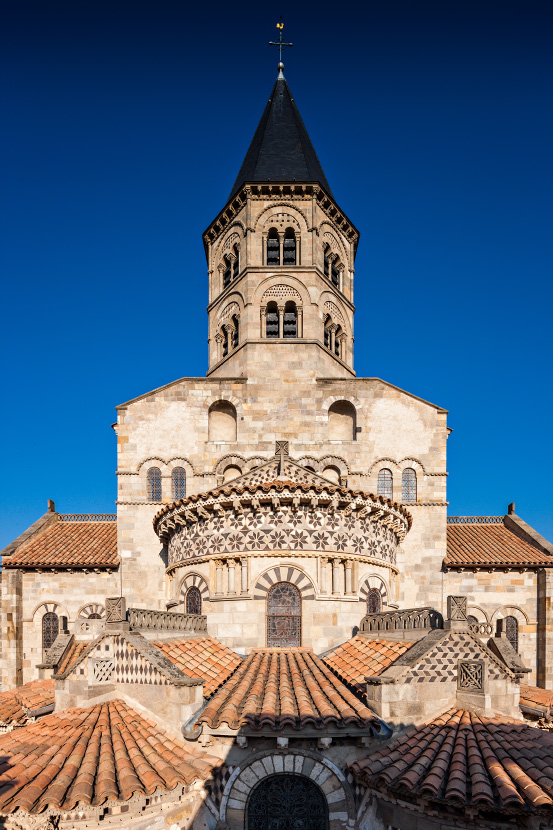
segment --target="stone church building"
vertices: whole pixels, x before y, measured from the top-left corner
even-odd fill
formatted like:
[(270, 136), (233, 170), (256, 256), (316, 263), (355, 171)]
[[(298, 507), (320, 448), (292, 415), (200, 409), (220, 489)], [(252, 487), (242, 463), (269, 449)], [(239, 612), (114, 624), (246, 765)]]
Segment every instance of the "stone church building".
[(447, 410), (378, 378), (358, 377), (353, 367), (354, 273), (359, 233), (333, 195), (280, 66), (277, 80), (229, 197), (203, 234), (208, 276), (208, 364), (206, 377), (182, 378), (117, 406), (117, 515), (62, 514), (49, 501), (47, 512), (2, 552), (0, 742), (0, 825), (9, 828), (247, 828), (251, 830), (431, 830), (553, 827), (553, 737), (547, 728), (553, 696), (553, 547), (509, 507), (505, 516), (447, 517)]

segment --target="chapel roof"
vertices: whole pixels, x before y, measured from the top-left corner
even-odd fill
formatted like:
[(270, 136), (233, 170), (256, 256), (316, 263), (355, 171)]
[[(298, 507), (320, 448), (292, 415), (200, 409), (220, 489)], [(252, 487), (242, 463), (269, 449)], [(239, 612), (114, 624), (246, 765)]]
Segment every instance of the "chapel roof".
[(332, 197), (332, 192), (288, 85), (284, 77), (279, 77), (274, 86), (260, 121), (229, 196), (229, 201), (246, 182), (261, 182), (265, 183), (292, 182), (305, 183), (318, 182)]
[(190, 677), (204, 679), (203, 692), (205, 698), (211, 697), (227, 680), (243, 661), (243, 658), (213, 637), (200, 637), (196, 638), (183, 638), (167, 641), (154, 642), (154, 645), (176, 666), (185, 674)]
[(57, 514), (58, 518), (33, 535), (10, 555), (3, 557), (3, 567), (23, 569), (52, 568), (61, 569), (116, 568), (120, 560), (117, 554), (117, 528), (115, 515)]
[(537, 715), (549, 713), (553, 710), (553, 691), (529, 685), (520, 684), (520, 705), (523, 712), (528, 713), (528, 710)]
[(486, 809), (524, 811), (553, 807), (553, 736), (521, 722), (501, 717), (487, 718), (461, 709), (452, 709), (421, 726), (412, 727), (388, 746), (366, 758), (349, 763), (350, 768), (368, 783), (380, 789), (420, 797), (461, 807), (472, 806)]
[(184, 745), (175, 741), (150, 720), (137, 713), (123, 700), (116, 699), (87, 708), (73, 708), (53, 714), (25, 727), (0, 735), (0, 813), (11, 813), (19, 807), (30, 813), (39, 813), (47, 807), (71, 811), (77, 804), (99, 805), (110, 799), (126, 801), (134, 795), (150, 795), (157, 790), (172, 790), (178, 783), (191, 784), (195, 779), (204, 780), (220, 762), (197, 744)]
[(28, 717), (35, 717), (38, 711), (54, 705), (54, 682), (51, 678), (44, 680), (35, 680), (10, 690), (0, 693), (0, 723), (5, 725), (24, 723)]
[(443, 566), (452, 568), (467, 567), (532, 567), (553, 565), (553, 556), (537, 541), (525, 533), (515, 532), (515, 527), (511, 516), (497, 517), (449, 517), (447, 527), (447, 553)]
[(322, 659), (339, 678), (364, 694), (366, 689), (365, 679), (368, 675), (377, 676), (394, 663), (396, 659), (406, 652), (414, 644), (404, 641), (394, 641), (382, 639), (372, 639), (363, 635), (357, 635), (324, 655)]
[(309, 648), (266, 648), (253, 650), (232, 676), (210, 701), (197, 720), (198, 724), (206, 723), (211, 729), (226, 724), (233, 730), (245, 726), (257, 730), (269, 726), (276, 730), (289, 726), (295, 729), (311, 726), (321, 729), (329, 725), (369, 727), (379, 730), (379, 721), (375, 714), (352, 693)]

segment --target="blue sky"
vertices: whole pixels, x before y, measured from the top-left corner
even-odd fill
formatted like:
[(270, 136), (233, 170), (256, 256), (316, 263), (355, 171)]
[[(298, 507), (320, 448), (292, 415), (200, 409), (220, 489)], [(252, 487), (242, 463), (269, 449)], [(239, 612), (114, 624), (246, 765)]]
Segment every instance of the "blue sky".
[(278, 14), (283, 13), (286, 37), (295, 43), (285, 56), (285, 73), (337, 201), (362, 232), (356, 267), (356, 370), (359, 376), (378, 376), (450, 410), (449, 487), (450, 514), (502, 514), (513, 499), (522, 518), (553, 540), (551, 323), (553, 262), (553, 109), (552, 6), (550, 2), (470, 1), (326, 3), (242, 4), (166, 2), (4, 2), (0, 4), (1, 107), (3, 116), (0, 202), (3, 360), (1, 548), (44, 512), (51, 497), (61, 512), (113, 512), (116, 498), (115, 405), (176, 378), (205, 374), (207, 362), (207, 279), (201, 232), (224, 204), (276, 77), (277, 54), (266, 43), (275, 37)]

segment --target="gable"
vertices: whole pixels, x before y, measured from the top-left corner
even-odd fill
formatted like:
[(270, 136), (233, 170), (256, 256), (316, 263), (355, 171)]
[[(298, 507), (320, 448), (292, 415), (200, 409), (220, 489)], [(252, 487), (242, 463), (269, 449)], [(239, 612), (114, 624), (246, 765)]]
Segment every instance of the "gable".
[(438, 639), (418, 657), (417, 652), (417, 645), (424, 646), (426, 637), (404, 655), (397, 660), (395, 666), (411, 664), (409, 669), (402, 678), (402, 683), (430, 683), (457, 682), (458, 668), (458, 662), (468, 660), (484, 660), (488, 662), (488, 675), (490, 680), (494, 680), (512, 676), (510, 672), (500, 664), (488, 648), (483, 645), (478, 639), (469, 634), (450, 632)]

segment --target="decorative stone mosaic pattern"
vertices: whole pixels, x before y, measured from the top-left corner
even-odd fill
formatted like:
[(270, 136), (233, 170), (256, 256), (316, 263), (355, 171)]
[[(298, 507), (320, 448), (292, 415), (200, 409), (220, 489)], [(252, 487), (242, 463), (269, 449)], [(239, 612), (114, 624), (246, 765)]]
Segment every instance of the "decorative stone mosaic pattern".
[(281, 505), (277, 511), (269, 505), (263, 505), (257, 510), (245, 507), (242, 514), (230, 513), (222, 517), (215, 515), (207, 519), (201, 519), (191, 526), (183, 527), (174, 533), (169, 543), (169, 564), (208, 555), (218, 556), (243, 552), (289, 550), (300, 551), (305, 550), (358, 555), (379, 559), (394, 565), (396, 561), (396, 538), (391, 530), (367, 519), (360, 519), (353, 513), (349, 515), (320, 506), (314, 511), (304, 504), (295, 511), (288, 505)]
[(110, 682), (152, 685), (169, 685), (167, 680), (162, 674), (122, 637), (115, 635), (111, 641), (103, 640), (88, 655), (90, 660), (83, 661), (76, 671), (79, 675), (88, 677), (89, 668), (96, 666), (99, 660), (114, 659), (114, 669), (110, 678)]
[[(475, 641), (465, 635), (458, 637), (449, 637), (436, 644), (422, 659), (405, 678), (404, 683), (437, 682), (444, 682), (453, 681), (457, 682), (459, 661), (465, 661), (484, 660), (488, 658), (487, 654), (477, 648)], [(489, 660), (488, 677), (492, 679), (499, 679), (505, 676), (496, 664)]]

